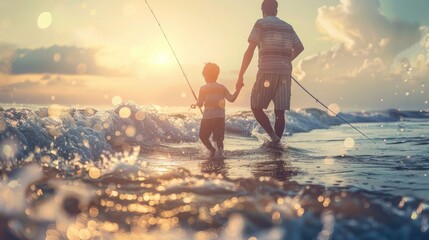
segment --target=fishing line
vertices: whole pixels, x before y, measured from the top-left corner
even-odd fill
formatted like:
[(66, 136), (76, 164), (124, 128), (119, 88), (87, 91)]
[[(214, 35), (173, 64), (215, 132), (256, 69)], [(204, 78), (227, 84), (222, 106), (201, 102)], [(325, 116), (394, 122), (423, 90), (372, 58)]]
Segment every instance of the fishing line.
[(346, 120), (338, 114), (333, 111), (327, 106), (312, 94), (302, 85), (292, 76), (291, 76), (294, 81), (309, 95), (316, 100), (316, 102), (320, 104), (330, 112), (347, 124), (358, 132), (369, 140), (375, 144), (375, 141), (370, 138)]
[[(152, 14), (157, 23), (165, 38), (176, 60), (191, 91), (196, 101), (198, 100), (196, 95), (183, 68), (169, 40), (160, 23), (153, 10), (150, 6), (147, 0), (145, 0), (145, 2)], [(317, 98), (312, 94), (303, 86), (292, 76), (292, 79), (308, 94), (313, 98), (317, 101), (316, 102), (320, 104), (330, 112), (347, 124), (362, 135), (372, 142), (375, 143), (375, 141), (370, 138), (338, 114), (333, 111)], [(199, 108), (201, 112), (202, 113), (203, 113), (201, 108)]]
[[(166, 40), (176, 60), (189, 87), (196, 101), (198, 101), (197, 97), (193, 89), (185, 72), (172, 46), (169, 40), (160, 23), (153, 10), (150, 6), (147, 0), (145, 0), (145, 2), (151, 12)], [(203, 112), (201, 108), (199, 107), (200, 110), (203, 115)]]

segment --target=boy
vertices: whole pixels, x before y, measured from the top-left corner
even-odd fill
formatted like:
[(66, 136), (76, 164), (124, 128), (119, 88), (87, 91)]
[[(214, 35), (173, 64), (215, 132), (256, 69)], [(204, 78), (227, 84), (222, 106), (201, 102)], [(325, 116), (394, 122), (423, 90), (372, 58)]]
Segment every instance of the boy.
[(216, 143), (218, 149), (221, 153), (224, 147), (223, 143), (225, 131), (225, 98), (230, 102), (234, 102), (238, 96), (238, 95), (242, 87), (237, 87), (235, 93), (231, 95), (227, 88), (224, 85), (217, 83), (220, 70), (219, 66), (213, 63), (207, 63), (203, 69), (202, 73), (207, 84), (206, 84), (200, 88), (198, 99), (196, 105), (201, 108), (204, 104), (204, 113), (201, 122), (199, 136), (202, 142), (210, 152), (210, 157), (214, 157), (216, 150), (211, 143), (209, 139), (213, 133), (213, 139)]

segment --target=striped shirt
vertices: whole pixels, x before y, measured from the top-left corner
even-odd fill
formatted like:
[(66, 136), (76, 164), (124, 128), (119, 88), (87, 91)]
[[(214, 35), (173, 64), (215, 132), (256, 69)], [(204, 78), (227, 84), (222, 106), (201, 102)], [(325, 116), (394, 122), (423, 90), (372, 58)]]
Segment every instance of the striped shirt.
[(259, 64), (258, 62), (259, 71), (263, 73), (286, 74), (290, 74), (292, 70), (291, 58), (292, 54), (292, 49), (303, 45), (291, 25), (274, 16), (267, 16), (267, 17), (257, 20), (248, 39), (249, 43), (253, 43), (257, 44), (259, 51)]
[(225, 118), (225, 99), (231, 102), (235, 100), (233, 97), (224, 85), (214, 82), (216, 83), (208, 83), (200, 88), (198, 99), (196, 105), (200, 107), (204, 104), (204, 108), (203, 119), (218, 118)]

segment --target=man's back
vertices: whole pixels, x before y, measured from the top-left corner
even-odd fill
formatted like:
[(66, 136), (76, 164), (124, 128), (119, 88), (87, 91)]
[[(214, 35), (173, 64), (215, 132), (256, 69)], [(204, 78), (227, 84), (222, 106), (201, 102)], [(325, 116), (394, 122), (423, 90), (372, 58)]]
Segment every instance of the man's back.
[(290, 74), (292, 70), (291, 60), (292, 62), (292, 49), (302, 44), (292, 26), (284, 21), (274, 16), (268, 16), (261, 19), (257, 20), (251, 33), (248, 40), (251, 43), (258, 45), (259, 51), (259, 62), (258, 66), (260, 71), (267, 73)]

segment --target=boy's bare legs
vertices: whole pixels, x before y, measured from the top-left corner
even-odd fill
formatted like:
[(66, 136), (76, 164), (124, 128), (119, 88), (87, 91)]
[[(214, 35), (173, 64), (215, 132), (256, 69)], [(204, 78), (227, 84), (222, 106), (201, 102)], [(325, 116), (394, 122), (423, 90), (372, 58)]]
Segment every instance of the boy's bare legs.
[(200, 138), (202, 142), (211, 153), (210, 155), (213, 156), (214, 156), (214, 155), (216, 151), (216, 150), (211, 143), (208, 137), (207, 139)]
[(225, 119), (223, 118), (221, 118), (216, 120), (216, 124), (213, 131), (213, 139), (216, 143), (218, 151), (217, 152), (217, 157), (223, 158), (223, 153), (224, 145), (223, 140), (224, 142), (225, 128)]
[(280, 139), (276, 133), (275, 133), (267, 116), (263, 110), (261, 109), (252, 109), (252, 111), (254, 115), (256, 120), (262, 127), (267, 133), (271, 138), (273, 144), (277, 144), (280, 140)]
[(275, 125), (274, 127), (276, 135), (281, 139), (282, 138), (285, 127), (285, 111), (283, 110), (275, 110), (275, 117), (276, 115)]
[(223, 141), (218, 141), (216, 142), (217, 144), (218, 149), (222, 151), (224, 148), (224, 146)]

